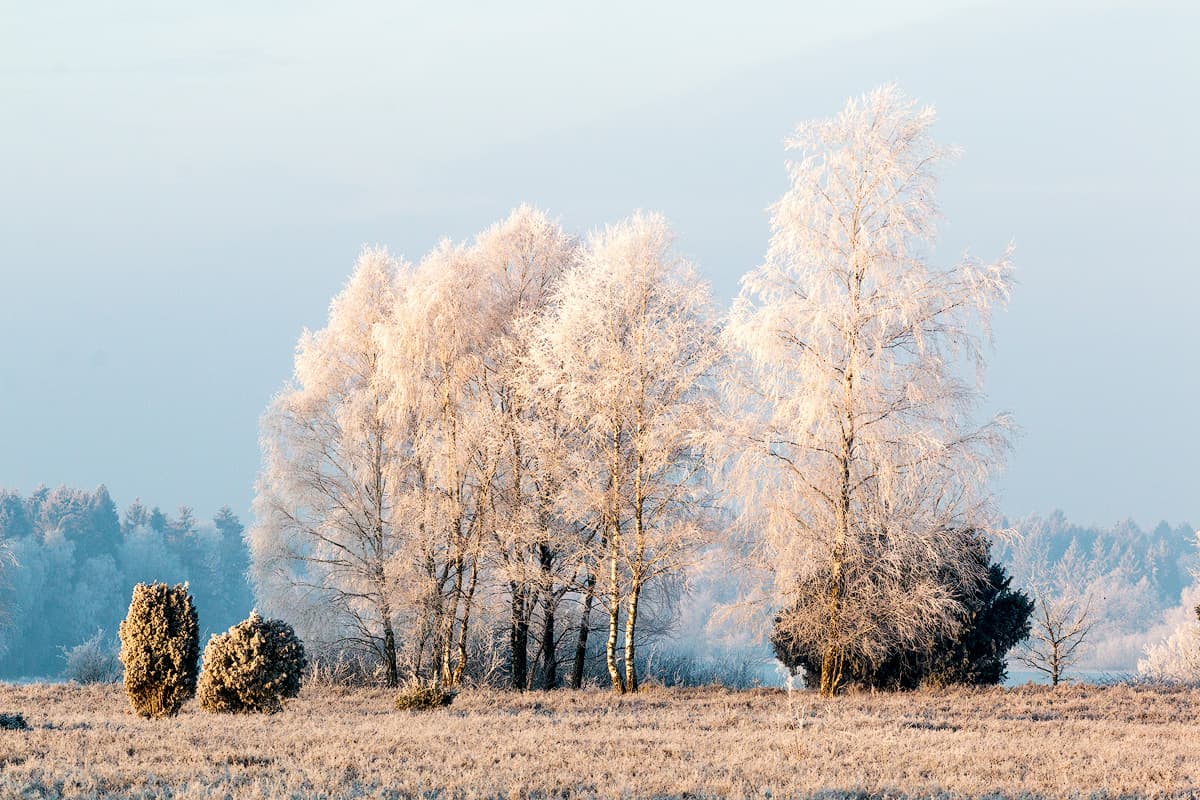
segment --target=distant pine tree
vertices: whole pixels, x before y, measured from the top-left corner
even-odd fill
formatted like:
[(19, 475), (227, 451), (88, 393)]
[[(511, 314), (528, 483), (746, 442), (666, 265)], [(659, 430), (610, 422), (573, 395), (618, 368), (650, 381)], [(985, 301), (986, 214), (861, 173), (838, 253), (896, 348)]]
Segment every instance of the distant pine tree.
[(139, 498), (135, 498), (133, 502), (125, 509), (121, 525), (121, 530), (124, 535), (128, 535), (132, 531), (140, 526), (144, 526), (149, 524), (150, 517), (149, 512), (141, 502)]

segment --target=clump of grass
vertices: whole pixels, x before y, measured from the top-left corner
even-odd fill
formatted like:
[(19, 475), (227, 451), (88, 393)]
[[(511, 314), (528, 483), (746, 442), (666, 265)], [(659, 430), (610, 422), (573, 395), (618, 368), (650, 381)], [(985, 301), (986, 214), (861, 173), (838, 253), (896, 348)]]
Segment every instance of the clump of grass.
[(455, 692), (436, 684), (413, 682), (401, 688), (394, 699), (397, 710), (406, 711), (421, 711), (430, 710), (450, 705), (455, 696)]
[(5, 730), (30, 730), (30, 726), (21, 713), (10, 714), (4, 713), (0, 713), (0, 729)]

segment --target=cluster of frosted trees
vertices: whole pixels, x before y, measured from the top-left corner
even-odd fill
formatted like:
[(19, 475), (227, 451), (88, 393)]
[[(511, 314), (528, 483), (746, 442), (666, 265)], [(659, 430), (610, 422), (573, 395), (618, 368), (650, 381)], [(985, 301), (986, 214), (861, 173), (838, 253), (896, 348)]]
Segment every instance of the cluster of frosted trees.
[[(1200, 603), (1185, 610), (1181, 607), (1173, 616), (1179, 616), (1181, 611), (1184, 617), (1169, 634), (1160, 641), (1149, 644), (1145, 649), (1144, 656), (1138, 663), (1138, 671), (1141, 676), (1152, 681), (1200, 686)], [(1192, 591), (1192, 600), (1196, 599), (1197, 592)]]
[(979, 395), (965, 368), (980, 367), (991, 308), (1006, 299), (1010, 284), (1007, 260), (988, 265), (969, 258), (944, 270), (926, 263), (934, 236), (936, 171), (947, 152), (928, 135), (934, 114), (889, 86), (850, 102), (837, 117), (797, 128), (789, 192), (772, 208), (772, 237), (765, 263), (746, 275), (732, 311), (719, 316), (696, 270), (676, 253), (664, 218), (640, 213), (579, 240), (539, 211), (524, 206), (468, 244), (444, 243), (413, 266), (378, 249), (364, 252), (322, 330), (304, 334), (297, 348), (294, 376), (264, 416), (255, 527), (249, 532), (253, 575), (264, 610), (294, 620), (307, 641), (371, 653), (391, 684), (409, 676), (451, 685), (496, 669), (519, 688), (581, 683), (602, 636), (601, 673), (619, 691), (638, 689), (639, 643), (670, 624), (691, 561), (701, 549), (720, 550), (769, 613), (786, 607), (788, 635), (822, 652), (819, 687), (830, 694), (843, 684), (842, 665), (933, 641), (962, 623), (962, 590), (983, 580), (972, 533), (990, 521), (987, 472), (1005, 446), (1003, 418), (977, 428), (967, 423)]
[[(444, 244), (413, 267), (374, 249), (363, 254), (346, 289), (332, 303), (328, 327), (301, 339), (294, 383), (273, 402), (264, 422), (264, 462), (251, 545), (260, 593), (295, 616), (297, 608), (315, 612), (305, 632), (357, 644), (380, 654), (391, 684), (406, 672), (458, 684), (501, 607), (505, 613), (513, 683), (557, 685), (564, 652), (573, 646), (581, 654), (570, 662), (572, 684), (580, 683), (593, 616), (608, 619), (606, 665), (614, 687), (637, 689), (635, 650), (643, 600), (679, 569), (688, 551), (707, 537), (709, 489), (695, 432), (706, 429), (719, 353), (709, 295), (688, 264), (671, 253), (671, 236), (661, 217), (639, 214), (580, 243), (541, 213), (525, 206), (466, 246)], [(569, 595), (576, 610), (569, 629), (563, 603)]]

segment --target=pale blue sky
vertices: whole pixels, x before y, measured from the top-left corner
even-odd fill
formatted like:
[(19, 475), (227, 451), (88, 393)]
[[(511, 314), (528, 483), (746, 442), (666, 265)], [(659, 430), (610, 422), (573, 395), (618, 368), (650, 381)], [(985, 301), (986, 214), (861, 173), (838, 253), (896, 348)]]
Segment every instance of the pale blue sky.
[(796, 121), (836, 112), (846, 97), (891, 80), (941, 111), (938, 134), (966, 151), (944, 178), (944, 254), (994, 255), (1013, 239), (1021, 284), (997, 327), (997, 346), (987, 384), (995, 406), (1012, 410), (1024, 430), (999, 488), (1004, 511), (1016, 515), (1059, 508), (1081, 523), (1200, 521), (1200, 322), (1200, 272), (1190, 240), (1196, 221), (1200, 17), (1190, 3), (737, 3), (524, 3), (205, 3), (174, 11), (162, 3), (0, 3), (0, 485), (28, 491), (37, 484), (107, 485), (122, 505), (136, 496), (169, 509), (186, 501), (206, 516), (226, 501), (247, 515), (257, 463), (257, 417), (290, 372), (291, 351), (302, 326), (317, 327), (363, 243), (381, 243), (415, 260), (442, 236), (467, 237), (524, 201), (540, 205), (580, 232), (644, 207), (663, 211), (723, 301), (766, 250), (766, 208), (785, 188), (782, 141)]

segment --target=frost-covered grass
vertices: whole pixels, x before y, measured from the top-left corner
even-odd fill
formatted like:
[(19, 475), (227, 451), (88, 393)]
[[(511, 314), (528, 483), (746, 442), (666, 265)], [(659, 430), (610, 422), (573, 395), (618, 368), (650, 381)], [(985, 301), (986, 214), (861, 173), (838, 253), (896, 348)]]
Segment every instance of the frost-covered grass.
[(0, 710), (25, 714), (32, 731), (0, 731), (0, 797), (554, 797), (577, 796), (733, 797), (970, 796), (1038, 797), (1196, 796), (1200, 791), (1200, 691), (1130, 687), (1043, 687), (887, 695), (852, 694), (826, 702), (805, 692), (651, 689), (636, 697), (616, 698), (602, 691), (514, 694), (464, 690), (450, 707), (416, 713), (394, 711), (393, 692), (371, 689), (307, 689), (279, 715), (206, 715), (191, 701), (178, 717), (155, 722), (130, 714), (119, 686), (0, 685)]

